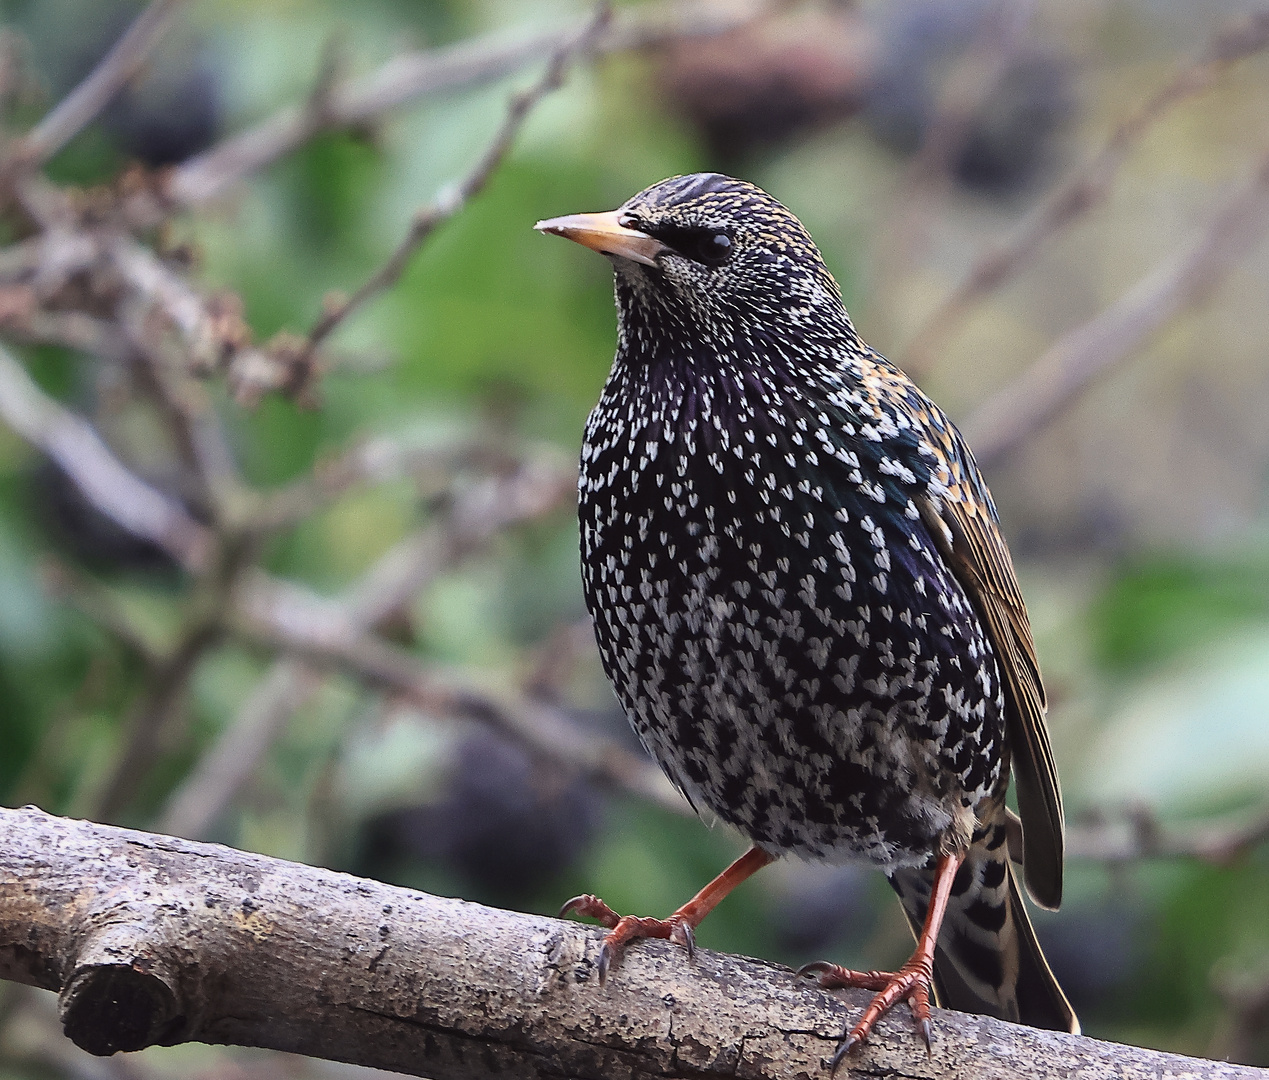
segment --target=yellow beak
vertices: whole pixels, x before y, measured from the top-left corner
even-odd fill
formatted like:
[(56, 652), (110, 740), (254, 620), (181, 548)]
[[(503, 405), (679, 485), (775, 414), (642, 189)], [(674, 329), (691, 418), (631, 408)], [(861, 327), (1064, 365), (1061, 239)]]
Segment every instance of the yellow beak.
[(601, 213), (575, 214), (539, 221), (535, 226), (535, 230), (564, 237), (605, 255), (616, 256), (656, 267), (656, 257), (668, 249), (662, 242), (642, 232), (624, 227), (618, 223), (618, 211)]

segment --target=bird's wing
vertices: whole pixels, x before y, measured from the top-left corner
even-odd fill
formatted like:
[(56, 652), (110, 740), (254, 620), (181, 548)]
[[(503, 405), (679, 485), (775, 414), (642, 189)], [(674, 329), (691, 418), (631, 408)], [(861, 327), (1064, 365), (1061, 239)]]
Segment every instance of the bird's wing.
[(1064, 850), (1064, 817), (1060, 787), (1045, 719), (1046, 701), (1027, 613), (1005, 542), (969, 449), (955, 434), (949, 433), (953, 442), (946, 495), (939, 499), (926, 498), (920, 508), (926, 525), (984, 622), (997, 657), (1005, 683), (1007, 727), (1023, 831), (1024, 871), (1028, 891), (1035, 902), (1049, 909), (1060, 906)]

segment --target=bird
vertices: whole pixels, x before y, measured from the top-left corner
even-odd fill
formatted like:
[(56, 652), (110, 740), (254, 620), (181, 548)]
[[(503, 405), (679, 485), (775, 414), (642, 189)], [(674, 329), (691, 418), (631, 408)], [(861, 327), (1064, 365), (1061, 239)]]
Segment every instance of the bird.
[[(899, 369), (860, 339), (818, 247), (794, 213), (754, 184), (712, 172), (663, 179), (610, 212), (574, 214), (538, 222), (536, 228), (607, 255), (614, 268), (618, 344), (609, 375), (585, 425), (578, 488), (582, 580), (604, 670), (640, 741), (696, 811), (728, 823), (749, 840), (750, 849), (668, 918), (621, 916), (593, 894), (574, 897), (560, 912), (594, 918), (608, 929), (597, 962), (601, 984), (628, 945), (640, 938), (667, 938), (693, 953), (699, 922), (741, 881), (782, 856), (878, 868), (897, 893), (918, 944), (896, 972), (861, 972), (820, 961), (799, 972), (823, 988), (865, 987), (876, 994), (830, 1060), (833, 1072), (893, 1005), (906, 999), (928, 1052), (932, 1041), (930, 996), (945, 1006), (1055, 1030), (1078, 1031), (1078, 1020), (1044, 958), (1020, 895), (1012, 860), (1021, 861), (1027, 891), (1039, 906), (1057, 908), (1062, 894), (1064, 815), (1033, 635), (994, 503), (968, 445), (946, 414)], [(1012, 773), (1019, 814), (1005, 806)]]

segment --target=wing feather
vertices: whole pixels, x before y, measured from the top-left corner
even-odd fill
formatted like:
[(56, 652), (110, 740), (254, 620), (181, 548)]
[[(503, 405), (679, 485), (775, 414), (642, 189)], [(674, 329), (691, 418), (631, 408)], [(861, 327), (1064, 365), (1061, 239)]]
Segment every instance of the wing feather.
[(1004, 681), (1007, 725), (1019, 810), (1023, 825), (1023, 865), (1027, 890), (1035, 902), (1046, 908), (1057, 908), (1061, 902), (1064, 849), (1064, 815), (1059, 782), (1045, 718), (1047, 704), (1026, 609), (1008, 551), (987, 492), (967, 446), (950, 430), (954, 459), (946, 495), (936, 501), (928, 497), (918, 504), (923, 518), (957, 578), (976, 607), (993, 644)]

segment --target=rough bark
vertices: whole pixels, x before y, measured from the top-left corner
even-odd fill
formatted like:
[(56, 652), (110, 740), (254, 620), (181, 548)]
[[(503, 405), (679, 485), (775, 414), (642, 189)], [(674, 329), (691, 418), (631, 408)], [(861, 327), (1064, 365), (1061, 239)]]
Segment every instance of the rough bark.
[[(826, 1078), (825, 1060), (867, 994), (824, 994), (778, 965), (700, 950), (693, 961), (666, 942), (643, 942), (632, 948), (602, 989), (594, 976), (600, 931), (579, 924), (491, 909), (217, 846), (58, 818), (29, 807), (0, 813), (0, 977), (58, 991), (67, 1036), (97, 1055), (189, 1040), (268, 1047), (448, 1080), (494, 1076), (543, 1077)], [(894, 1077), (1178, 1077), (1266, 1079), (1268, 1071), (1186, 1058), (1009, 1025), (991, 1019), (938, 1011), (933, 1055), (928, 1058), (901, 1008), (850, 1063), (853, 1074)]]

